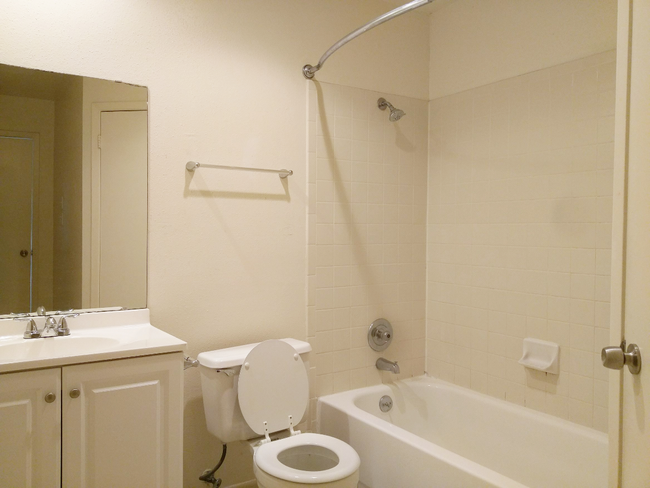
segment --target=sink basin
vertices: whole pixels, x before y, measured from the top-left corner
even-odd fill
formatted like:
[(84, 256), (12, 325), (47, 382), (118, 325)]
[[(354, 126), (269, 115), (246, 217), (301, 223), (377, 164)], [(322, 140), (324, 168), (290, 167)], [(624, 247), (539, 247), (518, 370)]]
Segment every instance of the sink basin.
[(62, 357), (78, 354), (91, 354), (115, 347), (121, 342), (115, 338), (105, 337), (66, 336), (62, 337), (31, 339), (12, 340), (6, 343), (0, 342), (0, 362), (5, 361), (13, 361), (28, 357), (34, 360), (49, 358)]
[[(26, 323), (10, 319), (0, 320), (0, 376), (4, 373), (39, 368), (44, 368), (143, 356), (184, 351), (187, 343), (151, 325), (149, 321), (149, 311), (146, 309), (92, 312), (81, 313), (78, 317), (70, 318), (68, 324), (71, 330), (71, 335), (62, 337), (27, 339), (22, 338)], [(41, 317), (35, 317), (39, 331), (43, 326), (45, 320)]]

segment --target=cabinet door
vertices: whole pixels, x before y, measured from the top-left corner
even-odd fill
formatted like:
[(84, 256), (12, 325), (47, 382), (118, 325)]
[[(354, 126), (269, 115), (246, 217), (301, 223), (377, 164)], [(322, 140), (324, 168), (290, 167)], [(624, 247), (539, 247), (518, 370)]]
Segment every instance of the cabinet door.
[(4, 374), (0, 375), (0, 485), (14, 488), (25, 487), (60, 487), (61, 433), (61, 370), (57, 368), (44, 370)]
[(182, 352), (145, 357), (63, 367), (63, 487), (112, 488), (180, 487), (182, 483), (182, 389), (183, 359)]

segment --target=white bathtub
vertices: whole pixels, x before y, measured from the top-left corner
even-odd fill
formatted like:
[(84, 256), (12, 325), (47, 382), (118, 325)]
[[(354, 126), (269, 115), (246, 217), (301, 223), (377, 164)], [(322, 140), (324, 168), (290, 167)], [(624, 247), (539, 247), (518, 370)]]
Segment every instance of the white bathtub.
[[(598, 488), (607, 486), (607, 436), (600, 432), (429, 377), (420, 377), (385, 385), (380, 385), (321, 397), (318, 402), (318, 416), (321, 433), (336, 437), (349, 443), (356, 449), (361, 459), (360, 481), (369, 488), (469, 488), (474, 487), (533, 488)], [(393, 400), (392, 410), (383, 414), (379, 408), (379, 398), (388, 394)]]

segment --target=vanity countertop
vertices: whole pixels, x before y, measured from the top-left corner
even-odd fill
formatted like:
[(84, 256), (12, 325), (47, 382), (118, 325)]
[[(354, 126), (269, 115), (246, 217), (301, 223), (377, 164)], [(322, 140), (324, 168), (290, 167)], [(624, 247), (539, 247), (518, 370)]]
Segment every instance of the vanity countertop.
[[(0, 319), (0, 373), (54, 367), (75, 364), (175, 352), (184, 352), (186, 347), (185, 342), (151, 325), (149, 319), (149, 309), (84, 313), (75, 318), (67, 319), (71, 334), (63, 337), (28, 339), (23, 338), (26, 322)], [(36, 317), (36, 322), (40, 330), (43, 326), (44, 317)]]

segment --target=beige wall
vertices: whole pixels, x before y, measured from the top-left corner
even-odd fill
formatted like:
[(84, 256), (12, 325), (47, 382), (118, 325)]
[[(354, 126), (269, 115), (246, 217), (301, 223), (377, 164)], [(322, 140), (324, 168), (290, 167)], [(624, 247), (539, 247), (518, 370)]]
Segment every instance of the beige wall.
[[(165, 0), (154, 2), (124, 0), (70, 1), (51, 4), (33, 0), (22, 2), (0, 0), (0, 62), (134, 83), (150, 88), (149, 235), (149, 275), (148, 301), (153, 324), (189, 342), (188, 353), (195, 356), (201, 351), (282, 336), (306, 338), (306, 325), (307, 81), (301, 76), (302, 65), (317, 62), (319, 56), (340, 37), (388, 9), (384, 1), (343, 2), (336, 0), (251, 0), (245, 1)], [(425, 99), (428, 91), (428, 25), (426, 16), (416, 12), (375, 29), (334, 55), (316, 77), (321, 80)], [(217, 440), (206, 433), (198, 371), (186, 372), (185, 445), (185, 486), (202, 486), (197, 476), (216, 463), (221, 448)], [(290, 198), (268, 195), (285, 192), (274, 176), (260, 179), (205, 170), (189, 179), (183, 165), (189, 160), (295, 170), (286, 187)], [(232, 446), (222, 472), (226, 485), (252, 478), (249, 453), (242, 446)], [(219, 193), (220, 188), (227, 183), (229, 190)]]
[[(601, 430), (607, 431), (607, 371), (600, 365), (599, 351), (609, 343), (609, 321), (615, 61), (615, 51), (611, 51), (431, 101), (430, 108), (430, 135), (428, 245), (427, 372), (460, 385)], [(560, 343), (560, 375), (550, 375), (527, 369), (516, 362), (521, 357), (524, 336)]]
[(82, 97), (83, 79), (79, 77), (70, 77), (61, 83), (56, 101), (54, 158), (54, 188), (53, 201), (54, 223), (54, 309), (60, 310), (74, 308), (81, 308), (82, 249), (81, 245), (82, 229), (81, 207), (82, 195)]
[[(331, 393), (393, 380), (395, 376), (390, 373), (380, 373), (374, 365), (378, 357), (399, 361), (402, 377), (424, 374), (425, 302), (427, 131), (427, 101), (323, 83), (313, 83), (309, 95), (309, 162), (308, 261), (308, 336), (314, 350), (311, 356), (313, 398)], [(382, 353), (372, 351), (367, 344), (368, 325), (380, 316), (390, 321), (394, 330), (394, 343)], [(388, 111), (380, 111), (376, 101), (383, 96), (407, 114), (397, 122), (389, 122)]]
[(430, 17), (430, 85), (429, 98), (433, 99), (580, 58), (616, 48), (616, 0), (459, 0), (435, 12)]
[[(37, 178), (38, 188), (38, 193), (35, 224), (36, 223), (37, 240), (35, 242), (35, 263), (37, 267), (37, 276), (34, 286), (34, 297), (38, 303), (34, 303), (34, 309), (41, 304), (50, 310), (53, 306), (53, 211), (52, 207), (53, 191), (53, 170), (55, 119), (55, 103), (50, 100), (0, 95), (0, 130), (37, 133), (39, 137), (39, 170)], [(17, 312), (23, 312), (27, 310), (0, 310), (0, 313)]]

